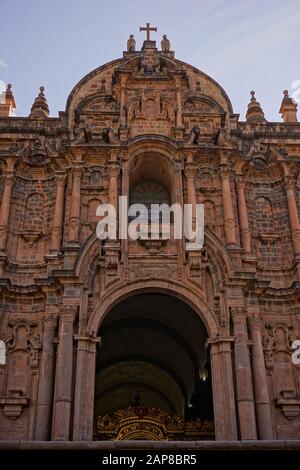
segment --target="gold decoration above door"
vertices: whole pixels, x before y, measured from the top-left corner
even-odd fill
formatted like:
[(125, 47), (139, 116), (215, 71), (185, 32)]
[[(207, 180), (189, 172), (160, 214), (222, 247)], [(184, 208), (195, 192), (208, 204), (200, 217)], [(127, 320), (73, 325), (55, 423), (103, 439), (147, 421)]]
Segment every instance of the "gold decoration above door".
[(214, 423), (199, 419), (192, 421), (185, 421), (184, 418), (174, 415), (172, 416), (160, 409), (156, 408), (147, 408), (144, 404), (136, 407), (131, 406), (125, 409), (118, 410), (110, 416), (108, 415), (98, 416), (97, 423), (96, 440), (147, 440), (164, 441), (173, 440), (177, 441), (181, 440), (185, 441), (194, 440), (214, 440)]

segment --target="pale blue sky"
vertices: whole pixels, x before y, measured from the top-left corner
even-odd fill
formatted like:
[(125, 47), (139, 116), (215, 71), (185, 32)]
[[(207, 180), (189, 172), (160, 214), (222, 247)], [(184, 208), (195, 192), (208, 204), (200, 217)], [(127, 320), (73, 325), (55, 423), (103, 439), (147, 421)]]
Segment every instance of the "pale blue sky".
[(153, 33), (153, 38), (159, 40), (164, 32), (168, 35), (177, 58), (190, 63), (211, 76), (222, 85), (232, 101), (234, 112), (239, 113), (243, 120), (249, 99), (249, 91), (254, 89), (269, 121), (280, 121), (279, 109), (284, 88), (291, 89), (293, 81), (300, 80), (300, 60), (299, 55), (300, 33), (300, 0), (129, 0), (125, 1), (117, 0), (0, 0), (0, 79), (7, 83), (11, 82), (16, 100), (18, 116), (27, 116), (40, 85), (45, 85), (51, 116), (57, 116), (58, 110), (64, 110), (67, 98), (74, 85), (87, 73), (102, 64), (122, 55), (129, 34), (134, 32), (139, 49), (145, 36), (139, 32), (139, 27), (148, 21), (158, 27), (158, 33)]

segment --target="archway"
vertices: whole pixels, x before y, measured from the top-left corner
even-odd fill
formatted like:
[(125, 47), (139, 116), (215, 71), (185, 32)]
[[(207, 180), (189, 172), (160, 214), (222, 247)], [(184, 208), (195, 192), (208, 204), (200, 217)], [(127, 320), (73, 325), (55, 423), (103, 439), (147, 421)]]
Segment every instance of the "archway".
[[(201, 438), (213, 438), (213, 405), (210, 366), (205, 345), (208, 335), (204, 324), (191, 306), (179, 298), (165, 293), (153, 292), (138, 292), (126, 297), (110, 309), (100, 326), (99, 335), (103, 339), (97, 352), (95, 388), (95, 402), (94, 425), (96, 430), (95, 439), (147, 439), (147, 435), (155, 436), (159, 440), (170, 438), (176, 439)], [(173, 434), (176, 421), (177, 435)], [(189, 428), (189, 436), (183, 433)]]

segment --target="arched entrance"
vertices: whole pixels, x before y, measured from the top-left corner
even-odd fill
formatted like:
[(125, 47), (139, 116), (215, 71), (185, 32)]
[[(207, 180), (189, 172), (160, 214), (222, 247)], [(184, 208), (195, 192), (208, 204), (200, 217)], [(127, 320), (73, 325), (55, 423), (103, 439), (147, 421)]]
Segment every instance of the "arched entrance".
[[(94, 411), (95, 391), (97, 396), (99, 390), (95, 390), (95, 378), (96, 362), (100, 360), (101, 348), (96, 348), (98, 340), (97, 335), (103, 334), (102, 326), (109, 328), (109, 324), (114, 318), (114, 307), (121, 309), (122, 304), (129, 298), (144, 294), (159, 294), (174, 298), (191, 309), (192, 315), (185, 316), (181, 314), (180, 323), (173, 327), (177, 333), (183, 335), (183, 328), (194, 329), (189, 319), (196, 316), (201, 325), (200, 330), (205, 333), (201, 336), (202, 349), (207, 338), (206, 360), (210, 356), (210, 361), (214, 416), (215, 439), (220, 440), (233, 440), (237, 439), (236, 415), (232, 368), (232, 338), (221, 335), (217, 319), (200, 293), (183, 283), (179, 283), (173, 280), (155, 279), (144, 279), (139, 281), (123, 283), (107, 290), (95, 307), (89, 318), (87, 326), (87, 336), (78, 336), (74, 417), (73, 440), (91, 440), (95, 431), (95, 425), (97, 418)], [(175, 380), (183, 395), (185, 397), (178, 375), (172, 375), (169, 367), (164, 367), (164, 373), (170, 376)], [(167, 319), (167, 328), (173, 312), (169, 310)], [(122, 355), (121, 361), (131, 361)], [(108, 361), (104, 366), (108, 367), (114, 363)], [(161, 364), (158, 360), (154, 365), (161, 368)], [(140, 312), (135, 312), (135, 318)], [(145, 358), (139, 358), (143, 362)], [(199, 365), (204, 364), (200, 360)], [(105, 340), (103, 336), (102, 345)]]
[(154, 440), (201, 438), (214, 439), (213, 420), (213, 407), (210, 365), (205, 345), (208, 335), (204, 324), (192, 308), (184, 301), (168, 294), (157, 292), (132, 294), (112, 307), (100, 326), (99, 335), (102, 339), (96, 359), (95, 400), (94, 422), (96, 439), (156, 439)]

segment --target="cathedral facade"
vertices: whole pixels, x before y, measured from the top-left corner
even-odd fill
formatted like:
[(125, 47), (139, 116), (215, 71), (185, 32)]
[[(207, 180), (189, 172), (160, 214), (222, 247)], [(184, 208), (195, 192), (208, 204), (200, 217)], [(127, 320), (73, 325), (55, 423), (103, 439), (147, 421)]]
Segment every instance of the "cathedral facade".
[[(122, 58), (111, 61), (86, 75), (71, 91), (64, 111), (51, 118), (43, 86), (34, 102), (29, 117), (11, 117), (15, 102), (10, 84), (0, 105), (0, 295), (0, 440), (53, 440), (78, 441), (136, 439), (159, 440), (263, 440), (300, 439), (300, 365), (292, 360), (293, 344), (300, 336), (300, 125), (297, 121), (297, 106), (285, 90), (280, 109), (283, 122), (268, 122), (252, 91), (245, 122), (234, 113), (228, 96), (219, 84), (195, 67), (176, 59), (166, 35), (158, 49), (147, 25), (147, 38), (139, 51), (131, 34)], [(203, 249), (187, 251), (186, 240), (159, 236), (153, 240), (122, 238), (100, 240), (96, 233), (99, 205), (110, 202), (118, 212), (119, 196), (128, 196), (130, 203), (204, 204), (205, 239)]]

